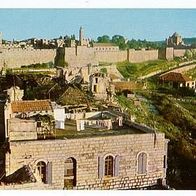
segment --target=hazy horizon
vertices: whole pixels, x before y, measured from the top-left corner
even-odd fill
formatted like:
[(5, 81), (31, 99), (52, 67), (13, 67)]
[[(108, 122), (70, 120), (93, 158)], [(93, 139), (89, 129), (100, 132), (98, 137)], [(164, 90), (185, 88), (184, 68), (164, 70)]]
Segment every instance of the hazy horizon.
[(98, 36), (107, 35), (111, 37), (114, 35), (122, 35), (128, 39), (145, 39), (151, 41), (161, 41), (176, 32), (177, 32), (184, 37), (196, 37), (196, 24), (194, 20), (196, 17), (196, 9), (74, 9), (70, 9), (0, 9), (0, 31), (3, 32), (3, 39), (10, 40), (14, 39), (17, 40), (21, 40), (34, 37), (37, 38), (44, 38), (49, 39), (61, 36), (75, 34), (76, 38), (78, 38), (78, 33), (80, 26), (84, 26), (85, 36), (96, 40)]

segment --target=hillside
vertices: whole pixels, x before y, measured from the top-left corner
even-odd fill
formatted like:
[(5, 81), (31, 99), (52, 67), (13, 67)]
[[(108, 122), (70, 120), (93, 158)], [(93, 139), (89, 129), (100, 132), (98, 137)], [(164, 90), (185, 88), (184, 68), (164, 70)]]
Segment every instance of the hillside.
[(196, 38), (194, 37), (192, 38), (183, 38), (184, 43), (188, 45), (196, 44)]
[(168, 184), (176, 189), (196, 189), (194, 181), (196, 178), (196, 173), (195, 169), (196, 159), (195, 155), (196, 153), (196, 145), (195, 141), (190, 136), (190, 132), (196, 132), (196, 122), (195, 117), (196, 113), (195, 109), (190, 112), (186, 109), (190, 107), (190, 104), (184, 104), (176, 102), (173, 98), (168, 98), (167, 96), (155, 93), (142, 93), (136, 94), (135, 98), (130, 99), (123, 96), (118, 96), (117, 98), (118, 102), (135, 121), (155, 128), (158, 131), (164, 132), (167, 138), (170, 140), (168, 150)]
[(150, 61), (139, 63), (131, 63), (127, 61), (117, 63), (117, 65), (116, 65), (118, 70), (125, 78), (136, 79), (139, 77), (149, 74), (153, 72), (161, 71), (165, 71), (174, 67), (178, 65), (181, 62), (178, 60), (174, 60), (170, 61), (164, 60), (153, 60), (155, 61)]

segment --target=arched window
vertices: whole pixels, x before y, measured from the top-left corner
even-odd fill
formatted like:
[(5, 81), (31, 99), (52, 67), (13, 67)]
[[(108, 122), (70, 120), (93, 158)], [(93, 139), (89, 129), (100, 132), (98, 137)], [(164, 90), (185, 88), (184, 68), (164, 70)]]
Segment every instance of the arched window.
[(41, 161), (37, 163), (37, 169), (39, 176), (40, 176), (43, 183), (46, 183), (46, 163), (42, 161)]
[(113, 169), (114, 171), (114, 160), (112, 156), (107, 156), (105, 159), (105, 176), (113, 176), (114, 174)]
[(141, 152), (138, 156), (138, 174), (145, 174), (147, 171), (147, 154), (142, 152), (142, 154)]
[(64, 167), (64, 188), (68, 189), (72, 189), (75, 185), (76, 187), (76, 164), (77, 164), (75, 159), (71, 157), (67, 159), (66, 159)]

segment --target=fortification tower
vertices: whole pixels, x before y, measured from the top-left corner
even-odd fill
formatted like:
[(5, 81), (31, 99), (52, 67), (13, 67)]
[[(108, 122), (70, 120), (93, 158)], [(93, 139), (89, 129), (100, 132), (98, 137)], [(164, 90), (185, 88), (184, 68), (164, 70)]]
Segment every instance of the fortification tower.
[(83, 43), (84, 39), (84, 31), (83, 27), (80, 27), (79, 34), (79, 43), (81, 46), (85, 43)]

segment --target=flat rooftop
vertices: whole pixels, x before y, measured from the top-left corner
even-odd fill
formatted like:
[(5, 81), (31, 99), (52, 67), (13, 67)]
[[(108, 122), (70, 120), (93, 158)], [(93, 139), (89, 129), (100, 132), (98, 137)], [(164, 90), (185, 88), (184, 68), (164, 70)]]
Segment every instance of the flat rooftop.
[(61, 139), (68, 138), (66, 139), (79, 138), (95, 137), (106, 136), (122, 135), (129, 134), (142, 134), (146, 133), (146, 132), (130, 126), (124, 125), (121, 127), (115, 127), (111, 130), (106, 130), (108, 129), (101, 128), (85, 127), (85, 130), (77, 131), (76, 126), (76, 122), (73, 120), (67, 120), (65, 123), (65, 129), (56, 129), (55, 132), (56, 139)]

